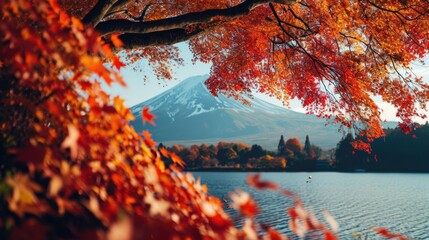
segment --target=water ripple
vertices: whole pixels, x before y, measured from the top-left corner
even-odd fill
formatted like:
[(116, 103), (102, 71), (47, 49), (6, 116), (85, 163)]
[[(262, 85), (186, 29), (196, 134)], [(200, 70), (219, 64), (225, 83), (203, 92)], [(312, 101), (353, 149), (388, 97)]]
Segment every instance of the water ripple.
[[(380, 239), (371, 229), (375, 227), (385, 227), (394, 232), (399, 232), (413, 239), (429, 239), (429, 174), (386, 174), (364, 173), (357, 174), (343, 173), (311, 173), (313, 180), (310, 184), (306, 183), (309, 173), (263, 173), (262, 178), (276, 182), (283, 187), (296, 193), (301, 197), (305, 206), (313, 210), (319, 219), (323, 221), (322, 210), (327, 209), (333, 215), (340, 225), (340, 231), (339, 238), (344, 239), (353, 239), (352, 233), (357, 233), (363, 236), (367, 235), (368, 239)], [(286, 209), (293, 205), (293, 200), (278, 193), (266, 191), (257, 191), (245, 185), (246, 173), (205, 173), (193, 173), (201, 178), (202, 182), (207, 184), (210, 193), (218, 197), (227, 197), (228, 193), (240, 188), (251, 193), (262, 209), (262, 213), (256, 218), (261, 222), (269, 224), (285, 234), (291, 234), (288, 225), (288, 217)], [(234, 218), (239, 216), (233, 209), (226, 209)], [(237, 219), (237, 226), (242, 225)]]

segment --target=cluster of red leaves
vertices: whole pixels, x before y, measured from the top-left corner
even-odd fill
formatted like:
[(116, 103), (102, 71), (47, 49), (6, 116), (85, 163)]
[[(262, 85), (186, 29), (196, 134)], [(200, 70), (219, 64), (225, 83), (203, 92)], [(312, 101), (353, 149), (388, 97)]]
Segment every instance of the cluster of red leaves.
[(402, 235), (397, 233), (393, 233), (388, 230), (389, 229), (383, 228), (374, 228), (374, 231), (381, 236), (387, 239), (405, 240), (409, 239), (408, 238)]
[[(158, 152), (148, 132), (138, 133), (128, 124), (134, 117), (119, 97), (112, 98), (102, 90), (100, 82), (124, 84), (117, 70), (123, 65), (120, 60), (92, 29), (86, 29), (78, 19), (69, 16), (60, 9), (54, 0), (44, 1), (7, 0), (2, 4), (0, 30), (1, 55), (0, 96), (2, 115), (0, 121), (0, 151), (2, 158), (0, 172), (1, 195), (0, 234), (7, 239), (18, 239), (36, 236), (40, 238), (117, 239), (118, 235), (125, 239), (171, 239), (175, 238), (210, 239), (221, 239), (235, 236), (237, 232), (219, 200), (208, 195), (206, 189), (189, 174), (182, 173), (180, 166), (184, 164), (177, 156), (166, 151)], [(162, 162), (161, 157), (171, 158), (177, 165), (167, 170)], [(148, 111), (143, 111), (143, 120), (153, 124), (153, 115)], [(113, 35), (111, 41), (118, 47), (121, 43)], [(112, 69), (104, 66), (105, 61), (112, 62)]]
[[(412, 117), (426, 117), (417, 110), (426, 109), (429, 98), (429, 85), (412, 74), (403, 74), (401, 69), (412, 73), (410, 63), (428, 55), (429, 46), (428, 35), (429, 23), (428, 2), (423, 0), (409, 2), (399, 1), (372, 1), (304, 0), (288, 6), (283, 6), (279, 4), (263, 5), (253, 10), (249, 14), (222, 24), (213, 30), (204, 32), (204, 37), (191, 39), (191, 49), (198, 60), (213, 63), (212, 73), (207, 85), (213, 94), (224, 93), (239, 97), (240, 92), (251, 94), (254, 88), (286, 102), (295, 98), (300, 100), (308, 113), (331, 119), (344, 126), (361, 130), (362, 126), (368, 139), (383, 136), (380, 114), (383, 110), (374, 102), (373, 96), (377, 96), (397, 107), (397, 116), (406, 124), (412, 123)], [(368, 150), (369, 145), (358, 145)], [(399, 27), (392, 29), (392, 24)]]

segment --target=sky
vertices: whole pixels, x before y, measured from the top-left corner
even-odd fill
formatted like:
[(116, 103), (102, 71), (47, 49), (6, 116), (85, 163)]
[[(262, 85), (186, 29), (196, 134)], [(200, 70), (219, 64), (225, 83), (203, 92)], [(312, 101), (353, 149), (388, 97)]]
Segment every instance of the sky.
[[(127, 85), (125, 88), (116, 84), (115, 84), (110, 87), (105, 86), (105, 90), (113, 96), (118, 95), (125, 100), (126, 106), (130, 107), (149, 99), (173, 87), (186, 78), (198, 75), (205, 75), (210, 73), (210, 64), (198, 62), (194, 64), (191, 62), (192, 54), (185, 42), (175, 45), (179, 47), (181, 56), (184, 60), (184, 66), (174, 67), (173, 74), (174, 79), (170, 80), (159, 80), (151, 73), (149, 69), (139, 69), (139, 71), (135, 70), (132, 66), (127, 66), (122, 68), (121, 72)], [(382, 119), (389, 121), (396, 121), (400, 120), (395, 116), (396, 111), (393, 106), (378, 99), (376, 99), (377, 104), (383, 109)], [(413, 63), (413, 70), (416, 75), (421, 75), (429, 83), (429, 65), (424, 66), (419, 63)], [(262, 94), (256, 93), (255, 96), (274, 104), (281, 106), (281, 102), (275, 99)], [(293, 100), (290, 104), (290, 109), (299, 112), (305, 112), (305, 111), (297, 100)], [(137, 68), (143, 68), (147, 65), (140, 61)], [(414, 119), (418, 122), (425, 122), (427, 119)], [(147, 76), (147, 81), (143, 80), (145, 75)], [(426, 60), (427, 65), (429, 61), (429, 56)], [(429, 117), (429, 112), (426, 113)]]

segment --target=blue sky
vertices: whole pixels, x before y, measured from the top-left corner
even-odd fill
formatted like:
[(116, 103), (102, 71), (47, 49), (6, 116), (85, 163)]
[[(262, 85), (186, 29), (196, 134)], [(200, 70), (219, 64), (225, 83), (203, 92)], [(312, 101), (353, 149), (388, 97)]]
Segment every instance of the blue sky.
[[(141, 71), (134, 70), (132, 66), (124, 67), (121, 72), (127, 84), (126, 89), (116, 84), (111, 87), (106, 87), (105, 90), (113, 96), (119, 95), (125, 100), (125, 104), (130, 107), (141, 102), (149, 99), (171, 88), (187, 78), (192, 76), (210, 74), (210, 64), (206, 64), (199, 62), (193, 64), (191, 63), (192, 55), (186, 43), (181, 43), (177, 45), (179, 47), (181, 56), (185, 60), (185, 65), (175, 68), (173, 73), (174, 79), (170, 80), (158, 80), (150, 71), (150, 69), (141, 69)], [(377, 101), (382, 108), (384, 112), (382, 116), (385, 120), (392, 121), (397, 121), (394, 108), (389, 104), (379, 101)], [(423, 76), (424, 79), (429, 82), (429, 65), (428, 67), (429, 58), (426, 58), (426, 67), (418, 63), (413, 64), (414, 72), (415, 74)], [(301, 112), (305, 112), (298, 101), (292, 101), (290, 105), (290, 109)], [(281, 105), (281, 102), (277, 100), (261, 94), (256, 94), (256, 96), (277, 105)], [(144, 62), (138, 65), (138, 68), (144, 68)], [(419, 122), (425, 122), (426, 120), (415, 119)], [(147, 81), (143, 80), (145, 75), (147, 76)], [(429, 117), (429, 112), (427, 114)]]

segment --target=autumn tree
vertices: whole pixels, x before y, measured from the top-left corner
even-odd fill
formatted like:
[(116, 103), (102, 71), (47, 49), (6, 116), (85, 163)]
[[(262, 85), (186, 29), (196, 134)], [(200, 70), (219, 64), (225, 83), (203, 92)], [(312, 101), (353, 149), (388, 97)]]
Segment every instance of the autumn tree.
[(296, 138), (291, 138), (286, 141), (286, 149), (287, 149), (293, 152), (295, 155), (302, 152), (303, 148), (301, 142)]
[[(31, 1), (7, 0), (2, 2), (0, 29), (0, 107), (2, 113), (0, 117), (0, 205), (0, 239), (27, 239), (33, 237), (40, 239), (149, 239), (198, 238), (219, 239), (228, 236), (238, 236), (238, 231), (223, 210), (221, 202), (208, 194), (205, 188), (190, 175), (182, 172), (184, 163), (177, 155), (162, 148), (158, 150), (148, 131), (137, 133), (128, 123), (135, 118), (119, 97), (111, 97), (100, 88), (102, 82), (108, 85), (114, 83), (124, 84), (118, 70), (124, 65), (93, 29), (86, 26), (77, 18), (69, 16), (55, 1), (35, 0)], [(142, 112), (142, 119), (145, 124), (153, 123), (153, 115), (145, 107)], [(165, 167), (162, 158), (169, 158), (173, 164), (169, 169)], [(111, 39), (113, 45), (120, 47), (122, 43), (113, 35)], [(103, 61), (111, 61), (108, 68)]]
[(182, 159), (185, 160), (186, 165), (190, 168), (198, 167), (197, 164), (198, 166), (197, 160), (198, 160), (200, 155), (199, 148), (197, 145), (193, 145), (189, 148), (186, 148), (185, 153), (184, 151)]
[(412, 116), (423, 116), (417, 108), (427, 109), (429, 85), (412, 73), (410, 64), (426, 56), (429, 48), (428, 26), (429, 4), (426, 0), (404, 1), (367, 1), (325, 0), (321, 1), (309, 0), (300, 1), (290, 0), (199, 1), (174, 0), (167, 3), (156, 3), (152, 1), (108, 0), (88, 0), (77, 4), (73, 1), (61, 1), (61, 5), (68, 13), (81, 19), (86, 25), (101, 33), (107, 42), (115, 43), (108, 37), (114, 34), (123, 44), (113, 47), (118, 51), (125, 49), (131, 62), (146, 57), (159, 76), (170, 78), (170, 63), (180, 63), (177, 50), (172, 44), (188, 40), (195, 60), (212, 63), (211, 76), (206, 83), (213, 94), (224, 93), (238, 97), (242, 94), (251, 94), (252, 89), (266, 93), (287, 103), (290, 99), (298, 98), (309, 113), (333, 119), (348, 127), (353, 127), (367, 135), (369, 140), (383, 135), (380, 120), (381, 109), (372, 101), (372, 96), (379, 96), (397, 108), (397, 115), (402, 121), (401, 127), (405, 130), (410, 129)]
[(267, 154), (259, 158), (252, 161), (255, 168), (265, 168), (276, 169), (278, 170), (286, 168), (286, 159), (282, 157), (275, 157)]
[(217, 157), (221, 165), (232, 165), (237, 158), (238, 158), (238, 154), (234, 150), (233, 148), (220, 148), (219, 150), (218, 148), (218, 153)]

